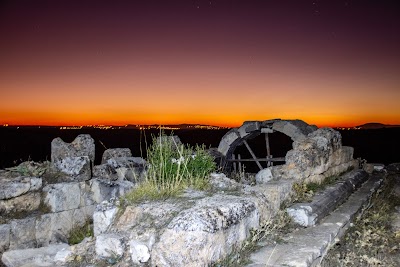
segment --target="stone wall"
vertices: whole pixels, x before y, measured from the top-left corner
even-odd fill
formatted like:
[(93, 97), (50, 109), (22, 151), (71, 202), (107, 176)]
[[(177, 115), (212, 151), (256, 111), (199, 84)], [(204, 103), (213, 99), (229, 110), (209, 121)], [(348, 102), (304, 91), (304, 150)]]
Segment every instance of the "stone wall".
[[(71, 230), (75, 227), (83, 226), (87, 221), (92, 221), (93, 215), (96, 205), (113, 197), (119, 197), (133, 188), (134, 184), (143, 173), (146, 163), (142, 158), (132, 158), (129, 149), (107, 149), (103, 156), (104, 164), (92, 168), (94, 157), (94, 140), (88, 135), (80, 135), (71, 143), (65, 143), (59, 138), (54, 139), (51, 144), (51, 157), (52, 161), (43, 163), (25, 162), (18, 166), (5, 170), (0, 171), (0, 254), (5, 251), (10, 250), (41, 247), (60, 242), (67, 242)], [(99, 172), (100, 169), (105, 169), (105, 172)]]
[(256, 175), (257, 183), (265, 183), (271, 180), (284, 179), (292, 179), (300, 181), (313, 181), (317, 182), (321, 181), (327, 177), (337, 175), (346, 171), (352, 168), (358, 168), (359, 162), (353, 159), (353, 147), (342, 146), (342, 142), (340, 133), (331, 128), (322, 128), (318, 129), (316, 126), (310, 125), (300, 120), (284, 120), (276, 119), (274, 120), (245, 122), (241, 127), (231, 129), (222, 139), (219, 145), (218, 150), (225, 159), (231, 159), (234, 151), (238, 145), (242, 144), (244, 140), (250, 139), (260, 134), (267, 133), (280, 132), (285, 134), (290, 137), (293, 141), (291, 150), (286, 153), (284, 165), (273, 166), (263, 169)]

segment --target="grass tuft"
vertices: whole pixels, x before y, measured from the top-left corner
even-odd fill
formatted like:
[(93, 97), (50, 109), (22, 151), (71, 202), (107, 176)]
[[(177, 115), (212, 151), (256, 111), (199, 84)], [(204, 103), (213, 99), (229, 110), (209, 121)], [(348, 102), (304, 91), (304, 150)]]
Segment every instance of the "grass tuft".
[(153, 136), (153, 143), (147, 150), (147, 156), (148, 168), (145, 180), (134, 189), (123, 197), (122, 202), (127, 204), (130, 203), (136, 203), (147, 200), (159, 200), (171, 197), (176, 196), (189, 186), (195, 189), (203, 190), (209, 188), (209, 174), (216, 170), (216, 165), (212, 156), (206, 150), (204, 145), (192, 147), (183, 145), (176, 142), (172, 135), (170, 137), (165, 135), (164, 133), (160, 133), (159, 139)]

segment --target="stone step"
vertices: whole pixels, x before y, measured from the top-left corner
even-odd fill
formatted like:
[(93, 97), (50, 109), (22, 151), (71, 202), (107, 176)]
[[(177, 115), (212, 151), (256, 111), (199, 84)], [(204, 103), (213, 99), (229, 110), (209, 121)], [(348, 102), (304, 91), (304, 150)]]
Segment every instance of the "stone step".
[(332, 245), (339, 241), (339, 238), (343, 236), (345, 232), (349, 227), (355, 216), (369, 200), (374, 192), (381, 186), (385, 174), (374, 174), (355, 192), (340, 206), (334, 211), (320, 221), (318, 225), (302, 229), (292, 233), (285, 237), (285, 243), (266, 246), (252, 254), (250, 258), (252, 262), (246, 267), (273, 267), (271, 266), (281, 267), (286, 266), (301, 267), (318, 266), (326, 253)]
[(319, 221), (335, 209), (342, 203), (356, 190), (368, 179), (368, 173), (362, 170), (354, 170), (342, 176), (342, 181), (335, 184), (329, 187), (322, 192), (316, 195), (310, 203), (296, 203), (287, 209), (288, 215), (292, 218), (294, 222), (306, 227), (313, 226)]

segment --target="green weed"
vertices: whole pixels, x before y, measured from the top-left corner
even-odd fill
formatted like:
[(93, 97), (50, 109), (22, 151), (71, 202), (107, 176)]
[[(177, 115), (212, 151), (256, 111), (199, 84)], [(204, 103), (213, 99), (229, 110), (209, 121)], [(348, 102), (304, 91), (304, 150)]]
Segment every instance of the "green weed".
[(122, 202), (135, 203), (145, 200), (154, 200), (163, 199), (178, 195), (186, 188), (190, 187), (202, 190), (209, 188), (208, 175), (216, 169), (216, 165), (211, 155), (208, 154), (204, 145), (192, 147), (176, 143), (174, 137), (169, 138), (164, 133), (160, 133), (160, 138), (153, 137), (153, 143), (147, 150), (147, 157), (148, 167), (145, 180), (129, 193), (123, 197)]

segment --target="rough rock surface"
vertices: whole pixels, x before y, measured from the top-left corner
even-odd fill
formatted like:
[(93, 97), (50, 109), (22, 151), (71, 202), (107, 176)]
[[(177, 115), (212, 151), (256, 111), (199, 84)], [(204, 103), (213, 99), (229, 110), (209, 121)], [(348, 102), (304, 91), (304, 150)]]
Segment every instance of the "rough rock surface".
[(95, 146), (94, 139), (90, 135), (86, 134), (80, 134), (70, 143), (66, 143), (60, 138), (56, 138), (52, 140), (51, 145), (51, 160), (53, 163), (61, 159), (68, 157), (73, 157), (88, 156), (91, 162), (94, 162), (95, 152)]
[(67, 180), (76, 180), (80, 181), (85, 180), (89, 180), (91, 176), (91, 168), (93, 167), (95, 155), (95, 144), (93, 138), (86, 134), (81, 134), (76, 137), (74, 141), (70, 143), (66, 143), (60, 138), (55, 138), (51, 143), (51, 161), (53, 166), (58, 170), (65, 174)]
[(2, 256), (2, 260), (4, 264), (8, 267), (33, 266), (55, 266), (53, 259), (56, 254), (61, 250), (66, 248), (69, 246), (66, 244), (58, 244), (60, 245), (55, 245), (48, 247), (37, 248), (18, 250), (9, 251), (5, 252)]
[(120, 181), (112, 181), (101, 179), (91, 179), (90, 184), (92, 195), (93, 200), (97, 203), (100, 203), (104, 201), (104, 200), (108, 200), (112, 198), (116, 198), (122, 196), (128, 192), (133, 188), (135, 184), (129, 181), (124, 181), (126, 180)]
[(238, 128), (234, 128), (227, 132), (222, 138), (218, 147), (218, 151), (224, 156), (231, 159), (231, 153), (235, 150), (236, 146), (241, 145), (243, 139), (249, 139), (253, 138), (261, 133), (271, 133), (275, 131), (281, 132), (291, 137), (293, 141), (299, 140), (305, 138), (309, 134), (316, 130), (318, 128), (315, 126), (309, 125), (304, 122), (300, 120), (287, 120), (273, 119), (275, 120), (259, 121), (248, 121), (244, 122), (242, 126)]
[(305, 227), (314, 226), (317, 222), (330, 213), (339, 205), (342, 203), (368, 179), (368, 174), (362, 170), (355, 170), (343, 176), (343, 180), (329, 187), (320, 194), (317, 194), (310, 203), (296, 203), (288, 208), (287, 209), (288, 215), (292, 217), (293, 221)]
[(195, 206), (179, 213), (171, 222), (159, 238), (160, 240), (154, 246), (151, 255), (151, 259), (153, 266), (204, 266), (216, 261), (231, 252), (234, 246), (239, 246), (249, 235), (250, 230), (259, 226), (259, 215), (253, 202), (245, 198), (227, 195), (215, 195), (212, 197), (203, 199), (197, 202)]
[(10, 178), (2, 176), (0, 176), (0, 200), (4, 200), (17, 197), (31, 191), (39, 190), (42, 185), (42, 179), (35, 177), (29, 177), (23, 176)]
[[(139, 157), (114, 157), (108, 158), (111, 154), (109, 152), (107, 157), (102, 157), (108, 159), (104, 161), (101, 165), (94, 166), (93, 172), (93, 176), (97, 178), (105, 179), (113, 181), (118, 180), (127, 180), (135, 183), (140, 182), (143, 178), (147, 163), (143, 158)], [(113, 153), (116, 154), (123, 154), (122, 153)]]
[(342, 146), (340, 133), (330, 128), (322, 128), (312, 132), (307, 136), (294, 141), (292, 150), (288, 151), (285, 158), (287, 164), (269, 167), (260, 171), (256, 176), (257, 183), (263, 183), (282, 178), (311, 182), (320, 182), (327, 177), (331, 176), (338, 175), (352, 168), (358, 168), (358, 161), (353, 159), (353, 147)]
[(91, 167), (89, 157), (85, 156), (81, 156), (77, 157), (67, 157), (58, 160), (53, 163), (53, 167), (57, 170), (64, 174), (63, 180), (68, 181), (85, 181), (91, 179)]
[(39, 208), (41, 199), (41, 193), (39, 192), (29, 192), (24, 194), (17, 197), (5, 200), (0, 200), (0, 213), (1, 215), (5, 214), (8, 215), (17, 213), (33, 211)]
[(125, 250), (125, 243), (122, 236), (117, 234), (112, 233), (114, 234), (102, 234), (97, 236), (95, 246), (95, 250), (97, 255), (104, 258), (113, 257), (121, 257), (123, 254)]
[(52, 184), (48, 185), (43, 188), (43, 192), (45, 193), (44, 203), (50, 207), (52, 212), (56, 212), (74, 209), (77, 209), (80, 205), (80, 186), (78, 181), (73, 183), (66, 183)]
[(132, 157), (132, 154), (130, 149), (128, 148), (114, 148), (110, 149), (106, 149), (103, 154), (101, 164), (103, 164), (107, 163), (108, 160), (112, 158), (118, 158), (122, 157), (124, 158), (128, 157)]

